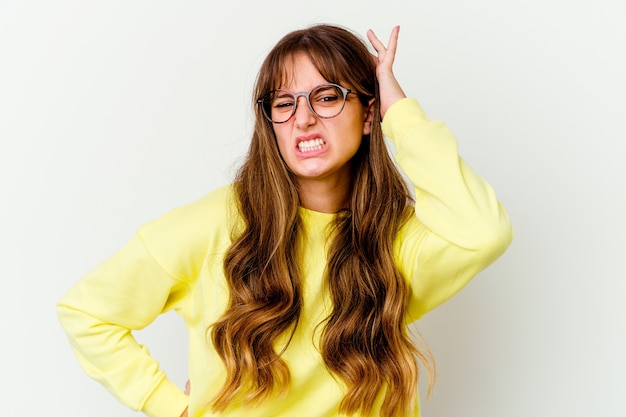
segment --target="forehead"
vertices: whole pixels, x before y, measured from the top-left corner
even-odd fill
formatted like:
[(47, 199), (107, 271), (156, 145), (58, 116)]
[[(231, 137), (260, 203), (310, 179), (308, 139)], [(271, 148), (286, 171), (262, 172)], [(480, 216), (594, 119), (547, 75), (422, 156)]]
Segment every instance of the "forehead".
[(279, 74), (277, 74), (276, 87), (293, 91), (306, 91), (318, 85), (330, 82), (320, 72), (311, 59), (309, 55), (303, 52), (297, 52), (284, 58), (284, 64)]

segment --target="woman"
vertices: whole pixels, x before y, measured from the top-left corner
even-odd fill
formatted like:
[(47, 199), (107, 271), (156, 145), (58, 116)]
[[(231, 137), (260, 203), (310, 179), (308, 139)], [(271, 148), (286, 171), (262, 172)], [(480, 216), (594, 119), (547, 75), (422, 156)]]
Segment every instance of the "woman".
[[(491, 188), (459, 158), (455, 139), (441, 122), (430, 121), (416, 101), (405, 96), (392, 71), (399, 29), (393, 28), (387, 47), (370, 31), (366, 34), (377, 55), (373, 57), (359, 37), (338, 26), (318, 25), (287, 34), (271, 51), (260, 69), (255, 88), (256, 123), (247, 157), (234, 182), (141, 228), (128, 245), (77, 283), (59, 303), (59, 316), (82, 366), (128, 406), (154, 417), (201, 416), (399, 416), (420, 415), (417, 393), (418, 357), (434, 375), (428, 354), (414, 348), (406, 326), (454, 295), (474, 276), (504, 252), (513, 238), (510, 223)], [(189, 328), (189, 370), (192, 389), (188, 396), (168, 380), (149, 353), (134, 341), (130, 331), (144, 327), (162, 313), (175, 308)], [(396, 161), (415, 188), (415, 201), (388, 154), (382, 132), (396, 145)]]

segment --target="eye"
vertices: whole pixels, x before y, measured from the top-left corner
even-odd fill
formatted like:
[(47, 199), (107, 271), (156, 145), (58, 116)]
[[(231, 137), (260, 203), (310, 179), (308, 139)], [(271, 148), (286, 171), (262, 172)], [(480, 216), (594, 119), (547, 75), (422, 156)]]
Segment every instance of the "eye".
[(319, 100), (325, 102), (329, 102), (338, 100), (338, 96), (337, 95), (333, 95), (327, 94), (329, 95), (326, 95), (319, 97)]
[(333, 86), (323, 86), (311, 92), (311, 101), (317, 104), (322, 105), (333, 105), (342, 100), (343, 96), (341, 91), (337, 87)]
[(272, 108), (279, 110), (289, 110), (294, 104), (294, 98), (290, 93), (277, 91), (272, 100)]

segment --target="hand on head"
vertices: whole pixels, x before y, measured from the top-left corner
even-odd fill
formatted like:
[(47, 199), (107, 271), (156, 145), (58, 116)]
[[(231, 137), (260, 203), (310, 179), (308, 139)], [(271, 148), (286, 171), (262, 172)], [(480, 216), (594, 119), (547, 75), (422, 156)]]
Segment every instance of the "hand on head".
[(393, 65), (397, 48), (399, 30), (399, 26), (395, 26), (392, 30), (387, 46), (382, 43), (371, 29), (367, 31), (367, 37), (376, 52), (373, 58), (376, 65), (376, 75), (378, 80), (380, 91), (380, 101), (381, 115), (384, 116), (389, 107), (397, 101), (406, 96), (393, 73)]

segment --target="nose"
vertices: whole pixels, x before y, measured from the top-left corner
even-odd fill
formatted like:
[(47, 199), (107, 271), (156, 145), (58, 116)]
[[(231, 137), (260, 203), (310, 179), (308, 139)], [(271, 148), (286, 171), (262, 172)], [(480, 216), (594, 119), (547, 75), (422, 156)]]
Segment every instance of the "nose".
[(316, 116), (310, 108), (305, 96), (301, 96), (296, 98), (296, 109), (294, 115), (294, 122), (296, 127), (300, 128), (304, 128), (310, 126), (316, 122)]

